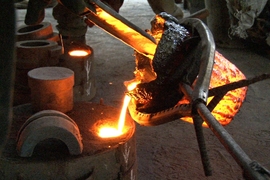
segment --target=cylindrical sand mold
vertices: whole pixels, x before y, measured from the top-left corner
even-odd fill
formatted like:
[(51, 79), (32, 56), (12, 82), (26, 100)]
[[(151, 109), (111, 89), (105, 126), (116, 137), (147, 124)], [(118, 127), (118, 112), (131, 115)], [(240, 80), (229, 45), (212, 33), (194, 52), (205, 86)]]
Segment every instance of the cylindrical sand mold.
[(54, 66), (58, 65), (59, 61), (59, 57), (61, 53), (61, 47), (56, 42), (45, 40), (28, 40), (26, 41), (21, 41), (16, 43), (16, 51), (17, 53), (15, 78), (14, 101), (14, 105), (24, 104), (30, 102), (30, 90), (28, 86), (28, 81), (27, 72), (35, 68), (47, 66)]
[(59, 37), (58, 34), (53, 32), (53, 30), (52, 25), (48, 22), (42, 22), (42, 23), (35, 25), (27, 26), (29, 25), (22, 25), (18, 27), (16, 33), (17, 41), (34, 40), (49, 40), (57, 42), (59, 41)]
[(68, 68), (74, 71), (75, 76), (74, 93), (74, 101), (88, 101), (92, 99), (95, 96), (96, 92), (96, 87), (95, 80), (93, 72), (94, 67), (93, 59), (94, 61), (93, 50), (90, 46), (83, 45), (77, 46), (79, 45), (70, 45), (68, 53), (63, 56), (63, 62), (61, 62), (61, 66)]
[(16, 65), (18, 69), (28, 69), (45, 66), (54, 66), (58, 64), (59, 62), (59, 57), (61, 54), (62, 50), (61, 46), (60, 46), (55, 42), (47, 40), (29, 40), (25, 41), (21, 41), (16, 43), (17, 58)]
[[(68, 117), (75, 121), (78, 126), (82, 138), (83, 148), (82, 154), (78, 156), (72, 156), (66, 153), (66, 148), (52, 141), (46, 141), (46, 143), (38, 144), (34, 151), (32, 156), (28, 158), (21, 158), (16, 152), (16, 140), (19, 131), (27, 119), (33, 115), (31, 104), (26, 104), (14, 107), (13, 112), (14, 112), (11, 131), (0, 160), (0, 176), (4, 179), (22, 179), (26, 180), (39, 179), (45, 180), (56, 179), (69, 179), (73, 180), (77, 179), (98, 180), (137, 180), (137, 174), (136, 148), (135, 129), (136, 127), (134, 122), (128, 114), (124, 125), (125, 133), (119, 137), (103, 139), (97, 136), (98, 124), (106, 123), (116, 124), (119, 118), (120, 110), (115, 108), (104, 105), (85, 102), (75, 102), (73, 110), (67, 113)], [(66, 118), (61, 115), (60, 117)]]
[(31, 90), (31, 100), (33, 107), (34, 111), (49, 110), (56, 110), (65, 113), (73, 109), (73, 94), (74, 76), (74, 72), (68, 68), (58, 67), (43, 67), (37, 68), (32, 70), (28, 72), (28, 78), (29, 86)]

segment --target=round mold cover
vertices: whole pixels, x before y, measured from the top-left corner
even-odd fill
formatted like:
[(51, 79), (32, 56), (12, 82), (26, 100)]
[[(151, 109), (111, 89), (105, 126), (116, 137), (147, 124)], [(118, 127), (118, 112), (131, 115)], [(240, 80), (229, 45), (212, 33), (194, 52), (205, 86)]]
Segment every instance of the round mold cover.
[(73, 120), (63, 113), (53, 110), (45, 110), (35, 114), (28, 119), (23, 125), (20, 130), (18, 134), (17, 141), (17, 151), (20, 157), (31, 157), (35, 148), (37, 144), (45, 140), (52, 139), (56, 139), (62, 141), (67, 147), (71, 155), (78, 155), (82, 153), (83, 147), (82, 140), (79, 129), (77, 125)]

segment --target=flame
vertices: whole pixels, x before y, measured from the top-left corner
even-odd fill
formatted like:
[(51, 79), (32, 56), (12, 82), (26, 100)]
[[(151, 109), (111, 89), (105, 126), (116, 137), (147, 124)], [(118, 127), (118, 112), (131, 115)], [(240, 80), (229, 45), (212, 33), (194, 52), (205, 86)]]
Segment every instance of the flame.
[[(109, 127), (105, 126), (106, 127), (100, 127), (99, 132), (99, 136), (103, 138), (117, 137), (123, 134), (124, 132), (124, 128), (126, 116), (127, 108), (129, 103), (131, 99), (131, 97), (127, 95), (125, 95), (121, 111), (120, 116), (118, 120), (118, 126), (117, 128), (113, 127)], [(129, 91), (135, 88), (136, 86), (139, 82), (131, 82), (127, 87), (127, 88)]]
[(82, 57), (89, 55), (89, 52), (88, 52), (84, 50), (73, 50), (69, 52), (70, 57), (71, 56)]

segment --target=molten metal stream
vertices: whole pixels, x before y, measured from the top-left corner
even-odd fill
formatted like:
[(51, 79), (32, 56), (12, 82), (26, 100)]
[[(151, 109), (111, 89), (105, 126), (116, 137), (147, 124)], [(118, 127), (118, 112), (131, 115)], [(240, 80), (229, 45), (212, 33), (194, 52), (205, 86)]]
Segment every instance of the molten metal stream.
[[(118, 136), (122, 135), (124, 132), (124, 128), (126, 116), (127, 107), (131, 99), (131, 97), (127, 95), (125, 95), (122, 108), (118, 122), (118, 126), (117, 128), (113, 127), (100, 127), (99, 132), (99, 136), (103, 138), (117, 137)], [(132, 82), (127, 88), (129, 91), (135, 88), (136, 86), (139, 82)]]
[[(163, 34), (163, 31), (161, 31), (150, 35), (155, 38), (155, 43), (148, 37), (144, 36), (137, 31), (129, 27), (129, 26), (105, 11), (102, 8), (96, 7), (96, 13), (91, 13), (87, 15), (90, 20), (98, 26), (110, 33), (112, 35), (121, 40), (139, 52), (147, 56), (152, 59), (157, 47), (159, 41)], [(212, 112), (218, 121), (223, 125), (229, 124), (241, 106), (246, 94), (246, 88), (240, 88), (233, 91), (228, 92), (223, 98), (217, 106)], [(228, 60), (218, 61), (221, 59), (226, 59), (216, 51), (215, 60), (216, 62), (213, 71), (210, 84), (210, 88), (216, 87), (225, 84), (239, 80), (245, 79), (244, 74), (235, 66)], [(125, 97), (121, 114), (119, 120), (118, 128), (106, 127), (109, 129), (100, 129), (100, 136), (109, 137), (114, 137), (123, 134), (123, 130), (125, 121), (126, 107), (131, 98)], [(160, 21), (159, 24), (165, 24), (165, 19), (157, 17), (156, 21)], [(181, 118), (186, 121), (191, 122), (193, 121), (189, 116), (188, 118)], [(182, 102), (186, 100), (180, 100), (179, 104), (184, 103)], [(209, 97), (209, 102), (212, 97)], [(217, 65), (219, 61), (219, 67)]]

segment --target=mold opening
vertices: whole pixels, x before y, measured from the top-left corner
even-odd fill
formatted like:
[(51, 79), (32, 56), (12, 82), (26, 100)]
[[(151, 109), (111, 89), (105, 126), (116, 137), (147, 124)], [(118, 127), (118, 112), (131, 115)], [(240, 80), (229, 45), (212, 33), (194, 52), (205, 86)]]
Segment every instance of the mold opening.
[(19, 33), (24, 33), (34, 31), (39, 29), (43, 27), (43, 25), (41, 24), (37, 24), (39, 25), (29, 26), (25, 27), (18, 30)]
[(33, 42), (29, 42), (21, 43), (22, 46), (30, 46), (28, 47), (33, 46), (46, 46), (50, 44), (49, 42), (34, 41)]
[(58, 139), (54, 138), (49, 138), (42, 141), (41, 141), (35, 146), (32, 157), (36, 158), (49, 160), (52, 159), (59, 159), (70, 156), (68, 148), (64, 142)]

